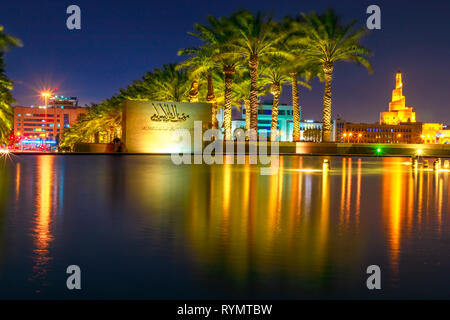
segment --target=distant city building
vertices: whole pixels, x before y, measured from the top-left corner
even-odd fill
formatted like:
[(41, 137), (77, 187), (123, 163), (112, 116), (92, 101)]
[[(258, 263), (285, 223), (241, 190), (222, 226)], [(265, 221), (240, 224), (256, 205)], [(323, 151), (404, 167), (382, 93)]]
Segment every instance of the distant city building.
[[(292, 106), (284, 105), (279, 105), (279, 109), (277, 129), (278, 133), (278, 141), (293, 141), (293, 115)], [(322, 123), (311, 120), (304, 121), (300, 121), (299, 128), (300, 126), (300, 141), (314, 141), (318, 142), (321, 141), (321, 137)], [(272, 112), (272, 104), (267, 102), (258, 107), (258, 135), (265, 135), (270, 138)], [(244, 106), (240, 109), (233, 107), (232, 110), (232, 132), (238, 129), (246, 129), (246, 118), (247, 112)], [(220, 110), (218, 116), (219, 126), (223, 127), (223, 110)], [(301, 117), (301, 110), (300, 112), (300, 119)]]
[(377, 124), (379, 123), (369, 124), (361, 123), (357, 124), (345, 122), (344, 129), (341, 133), (338, 142), (351, 143), (401, 143), (406, 144), (417, 143), (421, 143), (422, 123), (408, 123), (395, 125)]
[(392, 100), (389, 104), (389, 112), (380, 112), (380, 123), (390, 125), (397, 125), (401, 123), (407, 123), (416, 122), (416, 116), (414, 111), (412, 107), (407, 107), (405, 98), (402, 91), (403, 89), (402, 75), (399, 70), (396, 75), (396, 84), (395, 88), (392, 93)]
[(48, 99), (48, 107), (63, 107), (65, 108), (70, 107), (78, 107), (78, 101), (77, 97), (66, 97), (62, 95), (54, 95)]
[[(344, 121), (343, 129), (336, 131), (336, 141), (340, 142), (361, 143), (396, 143), (417, 144), (422, 143), (427, 144), (450, 143), (450, 130), (444, 130), (443, 124), (439, 123), (427, 123), (417, 122), (416, 115), (412, 107), (407, 107), (405, 103), (405, 98), (403, 95), (403, 86), (402, 75), (399, 70), (396, 75), (396, 84), (392, 94), (392, 99), (389, 105), (389, 112), (380, 112), (380, 117), (379, 124), (369, 124), (363, 123), (355, 124)], [(341, 128), (342, 124), (335, 126)]]
[(440, 144), (450, 144), (450, 129), (447, 129), (447, 126), (444, 126), (443, 129), (438, 131), (436, 136), (437, 136), (439, 145)]
[[(286, 105), (279, 105), (278, 126), (277, 124), (278, 136), (278, 141), (293, 141), (293, 115), (292, 106)], [(299, 122), (300, 136), (300, 141), (320, 142), (322, 133), (322, 122), (311, 120), (305, 120)], [(272, 114), (272, 104), (267, 102), (258, 107), (258, 134), (260, 135), (265, 134), (268, 138), (270, 135)], [(238, 129), (246, 129), (246, 112), (245, 107), (242, 106), (240, 110), (234, 106), (232, 109), (232, 132)], [(219, 127), (223, 128), (223, 110), (221, 109), (218, 114), (217, 118), (218, 118)], [(301, 118), (301, 107), (300, 109), (300, 120)]]
[(339, 119), (334, 119), (332, 123), (332, 141), (334, 141), (339, 142), (340, 138), (344, 132), (345, 130), (345, 120)]
[(19, 106), (13, 107), (14, 113), (14, 135), (23, 137), (24, 139), (38, 143), (42, 143), (42, 141), (51, 141), (54, 145), (65, 129), (71, 126), (78, 118), (82, 114), (86, 112), (86, 109), (77, 106), (77, 99), (73, 97), (65, 98), (62, 96), (54, 96), (48, 100), (48, 107), (43, 106), (35, 107), (27, 107)]
[(439, 143), (438, 138), (438, 132), (440, 132), (443, 128), (443, 124), (441, 123), (423, 123), (422, 128), (421, 138), (423, 143), (428, 144), (434, 144)]
[[(293, 127), (293, 120), (292, 107), (285, 105), (279, 105), (278, 123), (277, 126), (279, 141), (292, 141)], [(266, 103), (258, 106), (258, 134), (261, 135), (265, 133), (269, 138), (271, 129), (272, 109), (272, 104)], [(246, 125), (246, 121), (247, 111), (243, 106), (242, 111), (236, 110), (232, 117), (232, 133), (236, 129), (241, 128), (245, 129)]]

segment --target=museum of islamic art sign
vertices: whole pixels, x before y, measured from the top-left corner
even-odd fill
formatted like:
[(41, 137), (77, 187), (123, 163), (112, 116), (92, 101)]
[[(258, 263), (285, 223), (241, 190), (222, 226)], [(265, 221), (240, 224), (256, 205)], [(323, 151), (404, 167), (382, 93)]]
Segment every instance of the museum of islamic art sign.
[(129, 100), (124, 102), (123, 107), (123, 139), (129, 153), (166, 153), (183, 152), (181, 153), (195, 152), (194, 147), (194, 143), (190, 143), (183, 144), (173, 139), (174, 133), (177, 129), (186, 129), (190, 131), (192, 137), (194, 137), (194, 121), (202, 121), (204, 129), (208, 128), (211, 120), (211, 105), (206, 103), (193, 103), (150, 101), (139, 101)]

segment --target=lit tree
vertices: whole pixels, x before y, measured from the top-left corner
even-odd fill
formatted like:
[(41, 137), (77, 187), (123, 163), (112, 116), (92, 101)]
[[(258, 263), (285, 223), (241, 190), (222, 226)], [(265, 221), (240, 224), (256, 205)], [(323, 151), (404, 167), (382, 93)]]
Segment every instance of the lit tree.
[[(260, 13), (255, 15), (245, 10), (241, 10), (231, 16), (229, 25), (233, 35), (235, 35), (226, 49), (229, 54), (240, 56), (246, 60), (249, 67), (251, 83), (250, 86), (250, 125), (251, 129), (257, 132), (257, 119), (258, 97), (258, 68), (261, 58), (272, 55), (285, 56), (290, 56), (288, 52), (284, 51), (278, 44), (288, 36), (288, 33), (282, 31), (272, 19)], [(251, 138), (256, 140), (256, 137)]]
[[(213, 46), (206, 44), (197, 48), (181, 49), (178, 53), (178, 55), (187, 55), (189, 58), (177, 66), (177, 69), (182, 69), (186, 68), (190, 77), (193, 78), (193, 82), (199, 83), (199, 78), (206, 78), (207, 85), (206, 102), (211, 104), (212, 109), (211, 112), (211, 118), (212, 128), (218, 128), (217, 113), (217, 105), (216, 96), (214, 90), (213, 74), (217, 71), (217, 63), (213, 60), (215, 50)], [(201, 25), (195, 25), (199, 33), (190, 33), (194, 35), (198, 35), (201, 39), (202, 35), (201, 30), (203, 30)], [(190, 103), (194, 100), (199, 101), (198, 97), (195, 99), (190, 98)], [(198, 95), (198, 89), (196, 94)]]
[(4, 28), (0, 24), (0, 142), (5, 143), (11, 131), (12, 126), (13, 112), (11, 106), (15, 101), (12, 96), (11, 91), (13, 88), (13, 84), (11, 80), (6, 77), (5, 70), (4, 55), (7, 50), (14, 47), (21, 46), (22, 44), (20, 40), (5, 33), (4, 32)]
[(371, 72), (372, 66), (366, 57), (370, 55), (371, 51), (360, 44), (361, 38), (367, 34), (367, 28), (361, 28), (355, 29), (356, 21), (346, 24), (342, 24), (340, 19), (331, 8), (320, 15), (313, 12), (307, 15), (301, 14), (305, 21), (302, 25), (304, 29), (304, 38), (299, 40), (304, 49), (303, 52), (307, 59), (320, 65), (323, 71), (325, 82), (325, 86), (323, 102), (323, 120), (322, 141), (327, 142), (331, 141), (331, 87), (332, 75), (335, 63), (339, 61), (351, 61), (363, 66)]

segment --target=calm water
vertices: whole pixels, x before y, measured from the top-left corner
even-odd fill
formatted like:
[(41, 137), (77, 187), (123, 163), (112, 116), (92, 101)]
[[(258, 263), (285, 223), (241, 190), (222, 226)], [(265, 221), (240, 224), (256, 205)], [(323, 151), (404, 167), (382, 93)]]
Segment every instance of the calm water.
[[(174, 166), (168, 156), (34, 156), (28, 155), (0, 162), (0, 298), (319, 298), (450, 298), (450, 199), (449, 172), (412, 172), (406, 158), (331, 158), (333, 170), (327, 175), (313, 170), (321, 167), (321, 157), (281, 157), (279, 174), (261, 177), (258, 167), (250, 165)], [(380, 265), (382, 273), (382, 291), (375, 292), (366, 290), (366, 267), (372, 264)], [(66, 289), (66, 267), (73, 263), (82, 268), (82, 290), (75, 292)]]

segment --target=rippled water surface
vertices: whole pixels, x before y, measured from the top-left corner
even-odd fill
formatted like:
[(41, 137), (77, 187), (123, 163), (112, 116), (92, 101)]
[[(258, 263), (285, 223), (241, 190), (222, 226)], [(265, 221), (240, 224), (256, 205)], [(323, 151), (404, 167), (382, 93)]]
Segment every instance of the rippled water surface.
[[(293, 298), (450, 298), (450, 199), (449, 172), (412, 171), (407, 158), (331, 158), (332, 170), (326, 175), (321, 170), (322, 157), (281, 156), (279, 174), (264, 177), (256, 165), (173, 165), (169, 156), (86, 156), (24, 155), (0, 162), (0, 298)], [(372, 264), (380, 265), (382, 275), (382, 290), (375, 292), (366, 289), (366, 267)], [(82, 269), (82, 291), (66, 290), (66, 268), (74, 263)]]

